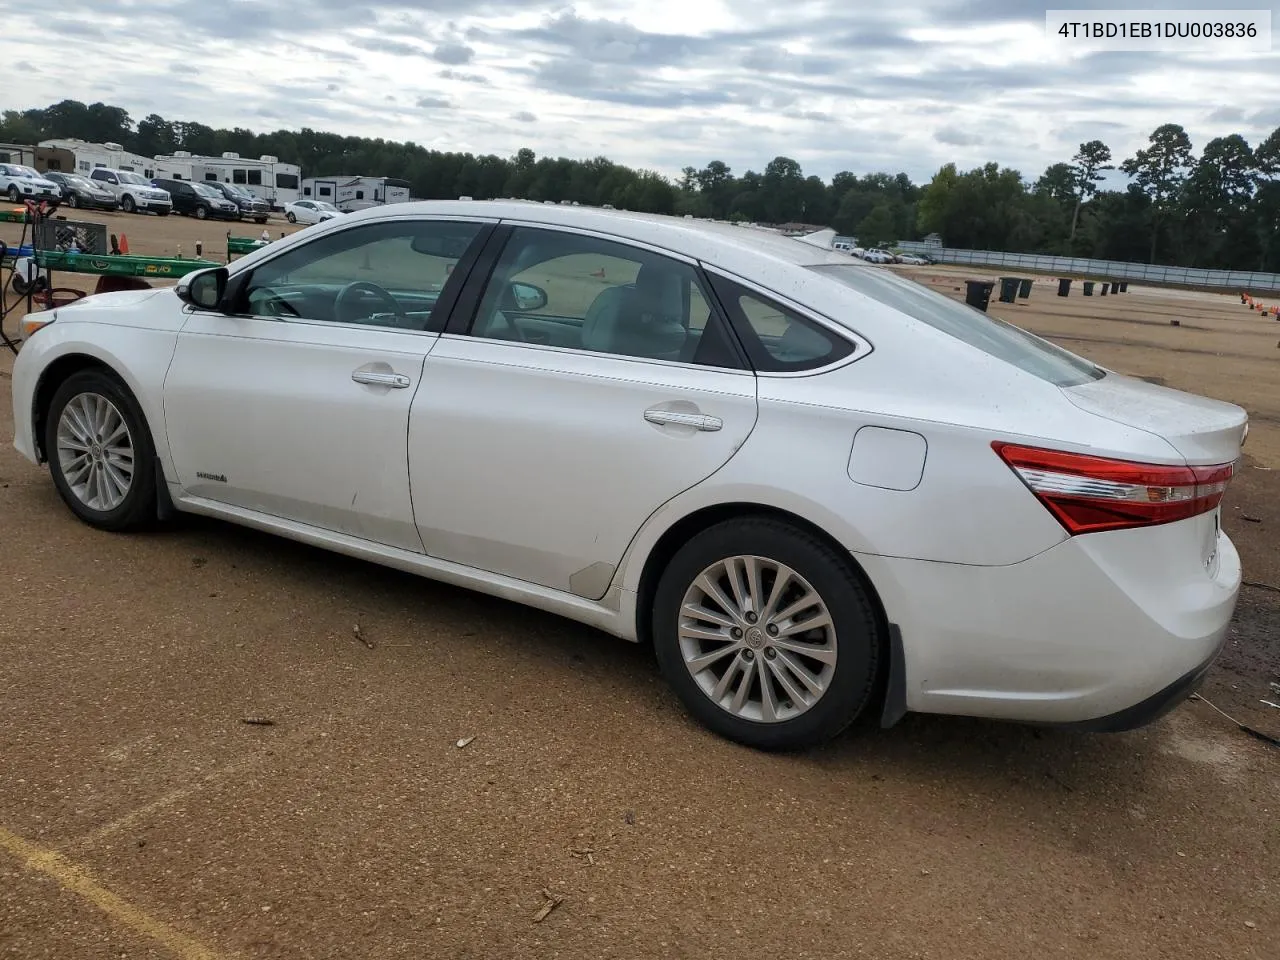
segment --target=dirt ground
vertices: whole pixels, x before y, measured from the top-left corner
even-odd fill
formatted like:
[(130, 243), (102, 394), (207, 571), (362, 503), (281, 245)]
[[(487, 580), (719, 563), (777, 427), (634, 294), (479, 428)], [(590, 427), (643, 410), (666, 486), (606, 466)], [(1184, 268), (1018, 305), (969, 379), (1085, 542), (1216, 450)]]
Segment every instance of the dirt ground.
[[(766, 756), (722, 742), (690, 721), (664, 686), (648, 652), (544, 614), (220, 523), (185, 517), (163, 532), (119, 537), (87, 529), (63, 507), (46, 475), (11, 450), (12, 411), (1, 402), (0, 431), (0, 956), (20, 958), (517, 958), (754, 956), (904, 958), (1268, 958), (1280, 937), (1280, 750), (1245, 734), (1202, 702), (1187, 702), (1158, 723), (1130, 734), (1087, 736), (952, 718), (909, 716), (894, 730), (847, 738), (805, 756)], [(1039, 280), (1029, 301), (989, 309), (1110, 367), (1245, 404), (1254, 422), (1245, 465), (1226, 495), (1223, 523), (1243, 554), (1247, 579), (1228, 646), (1202, 692), (1244, 724), (1280, 736), (1280, 711), (1260, 703), (1280, 673), (1280, 327), (1225, 297), (1131, 288), (1120, 297), (1059, 299)], [(134, 251), (161, 253), (204, 223), (121, 216)], [(954, 297), (961, 273), (935, 267), (908, 271)], [(7, 387), (11, 358), (0, 356), (0, 387)]]

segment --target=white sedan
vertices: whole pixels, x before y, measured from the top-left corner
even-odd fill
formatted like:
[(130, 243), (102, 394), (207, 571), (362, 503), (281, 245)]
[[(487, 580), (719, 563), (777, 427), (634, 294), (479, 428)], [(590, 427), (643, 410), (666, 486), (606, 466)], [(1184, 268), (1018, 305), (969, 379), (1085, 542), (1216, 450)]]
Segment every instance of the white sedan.
[(313, 224), (322, 222), (342, 215), (341, 211), (332, 204), (322, 201), (304, 200), (284, 204), (286, 219), (291, 223)]
[(11, 375), (18, 451), (48, 468), (67, 507), (92, 526), (122, 531), (181, 510), (216, 517), (540, 608), (655, 647), (660, 668), (690, 712), (720, 735), (761, 748), (798, 748), (828, 739), (861, 717), (889, 726), (911, 711), (983, 716), (1098, 730), (1128, 729), (1159, 717), (1191, 692), (1221, 649), (1242, 580), (1238, 554), (1219, 526), (1219, 506), (1248, 428), (1242, 408), (1126, 378), (906, 279), (797, 240), (698, 221), (520, 202), (428, 202), (352, 213), (185, 278), (174, 288), (108, 293), (24, 318), (25, 339)]

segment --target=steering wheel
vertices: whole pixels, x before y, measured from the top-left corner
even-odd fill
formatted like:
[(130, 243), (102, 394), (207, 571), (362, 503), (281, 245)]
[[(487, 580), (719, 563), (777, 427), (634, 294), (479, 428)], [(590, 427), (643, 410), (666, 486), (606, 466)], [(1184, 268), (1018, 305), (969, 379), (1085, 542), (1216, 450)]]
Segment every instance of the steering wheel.
[(356, 305), (353, 298), (359, 294), (370, 294), (390, 307), (390, 312), (407, 328), (410, 324), (410, 320), (399, 302), (385, 289), (369, 281), (354, 281), (345, 285), (336, 296), (334, 303), (334, 310), (336, 322), (356, 323), (370, 316), (367, 312), (352, 317), (344, 316), (344, 310)]

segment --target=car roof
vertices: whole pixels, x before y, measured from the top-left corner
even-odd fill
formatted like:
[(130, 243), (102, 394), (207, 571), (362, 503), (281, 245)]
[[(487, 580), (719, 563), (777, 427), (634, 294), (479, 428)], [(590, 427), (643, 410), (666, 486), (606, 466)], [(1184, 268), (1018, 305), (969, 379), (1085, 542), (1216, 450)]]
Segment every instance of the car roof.
[(727, 252), (736, 250), (752, 258), (761, 256), (800, 266), (849, 262), (848, 254), (759, 227), (667, 215), (515, 200), (448, 201), (428, 200), (380, 206), (350, 214), (343, 218), (347, 223), (367, 219), (380, 219), (390, 216), (471, 216), (525, 222), (531, 224), (585, 229), (618, 235), (619, 239), (648, 243), (692, 257), (722, 263)]

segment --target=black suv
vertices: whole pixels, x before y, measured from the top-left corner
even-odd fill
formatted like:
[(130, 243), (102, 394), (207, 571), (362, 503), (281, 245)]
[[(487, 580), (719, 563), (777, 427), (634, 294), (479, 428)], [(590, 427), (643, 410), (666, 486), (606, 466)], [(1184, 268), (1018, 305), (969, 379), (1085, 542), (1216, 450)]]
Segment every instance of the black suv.
[(186, 215), (193, 215), (200, 219), (212, 218), (231, 220), (237, 220), (240, 216), (239, 207), (211, 186), (200, 182), (166, 179), (155, 179), (151, 181), (153, 185), (169, 193), (172, 199), (173, 212)]
[(217, 181), (204, 181), (202, 185), (214, 189), (221, 193), (224, 197), (237, 205), (241, 219), (251, 219), (260, 224), (266, 224), (270, 213), (270, 206), (267, 202), (252, 195), (241, 187)]
[(77, 174), (57, 171), (48, 171), (41, 175), (46, 179), (58, 185), (61, 191), (63, 202), (74, 208), (99, 209), (113, 211), (118, 209), (120, 200), (100, 183)]

